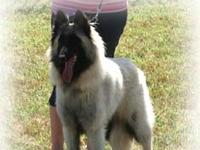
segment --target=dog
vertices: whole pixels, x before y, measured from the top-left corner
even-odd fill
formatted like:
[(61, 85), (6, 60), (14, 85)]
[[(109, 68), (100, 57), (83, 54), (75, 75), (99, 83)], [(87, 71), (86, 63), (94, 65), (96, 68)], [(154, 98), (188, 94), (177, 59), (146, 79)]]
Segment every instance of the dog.
[(141, 144), (144, 150), (152, 150), (153, 131), (154, 119), (154, 114), (144, 74), (141, 70), (128, 59), (122, 58), (105, 58), (105, 48), (102, 39), (95, 30), (94, 26), (90, 23), (85, 14), (80, 11), (76, 12), (73, 22), (70, 22), (68, 16), (67, 18), (60, 10), (55, 17), (55, 24), (52, 35), (52, 44), (49, 52), (50, 62), (49, 72), (51, 81), (56, 87), (56, 105), (57, 111), (62, 123), (64, 136), (65, 141), (69, 150), (80, 150), (80, 136), (82, 133), (86, 133), (88, 144), (88, 149), (93, 150), (104, 150), (105, 141), (108, 140), (113, 150), (130, 150), (134, 138), (139, 144)]

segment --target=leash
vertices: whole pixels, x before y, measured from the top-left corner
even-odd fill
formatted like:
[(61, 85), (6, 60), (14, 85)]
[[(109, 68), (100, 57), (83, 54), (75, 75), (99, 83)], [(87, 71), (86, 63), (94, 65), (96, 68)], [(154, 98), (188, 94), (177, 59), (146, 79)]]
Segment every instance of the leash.
[(97, 7), (97, 11), (95, 15), (90, 21), (91, 22), (95, 24), (98, 22), (98, 17), (102, 9), (103, 1), (105, 0), (101, 0), (98, 6)]

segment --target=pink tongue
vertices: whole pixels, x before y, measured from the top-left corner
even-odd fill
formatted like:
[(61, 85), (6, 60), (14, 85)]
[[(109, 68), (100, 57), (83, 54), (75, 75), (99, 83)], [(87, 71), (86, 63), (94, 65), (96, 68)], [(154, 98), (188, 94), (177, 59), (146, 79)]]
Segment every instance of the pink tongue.
[(67, 62), (66, 60), (64, 68), (62, 75), (62, 77), (63, 81), (68, 83), (72, 81), (71, 80), (73, 76), (73, 70), (76, 59), (76, 56), (71, 57)]

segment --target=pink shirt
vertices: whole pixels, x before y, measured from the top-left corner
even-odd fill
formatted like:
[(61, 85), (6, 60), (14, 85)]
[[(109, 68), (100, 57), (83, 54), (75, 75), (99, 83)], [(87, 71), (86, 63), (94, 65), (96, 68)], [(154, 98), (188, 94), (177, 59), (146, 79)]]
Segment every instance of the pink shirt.
[[(52, 10), (54, 14), (56, 14), (58, 10), (62, 10), (65, 14), (72, 15), (78, 10), (89, 13), (96, 13), (98, 5), (100, 4), (101, 0), (52, 0)], [(127, 9), (127, 6), (128, 0), (103, 0), (101, 11), (101, 13), (109, 13), (122, 11)]]

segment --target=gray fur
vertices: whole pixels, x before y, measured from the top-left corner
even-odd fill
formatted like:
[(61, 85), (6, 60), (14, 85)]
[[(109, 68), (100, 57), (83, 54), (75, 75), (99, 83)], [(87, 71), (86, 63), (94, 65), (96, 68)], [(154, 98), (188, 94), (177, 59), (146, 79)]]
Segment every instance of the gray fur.
[(88, 138), (88, 146), (90, 150), (103, 150), (105, 142), (106, 126), (111, 119), (113, 122), (110, 131), (110, 136), (109, 140), (113, 150), (130, 150), (133, 138), (133, 137), (142, 145), (144, 150), (152, 150), (152, 133), (154, 121), (154, 115), (144, 74), (141, 70), (134, 65), (130, 60), (121, 58), (109, 59), (104, 56), (104, 48), (102, 40), (96, 31), (90, 26), (92, 40), (96, 47), (93, 51), (95, 52), (97, 57), (95, 61), (87, 70), (83, 72), (77, 80), (73, 82), (70, 86), (63, 83), (61, 76), (52, 62), (50, 65), (50, 74), (53, 84), (56, 85), (56, 91), (57, 95), (56, 100), (57, 110), (62, 122), (63, 126), (65, 140), (69, 150), (79, 150), (79, 145), (80, 127), (84, 130)]

